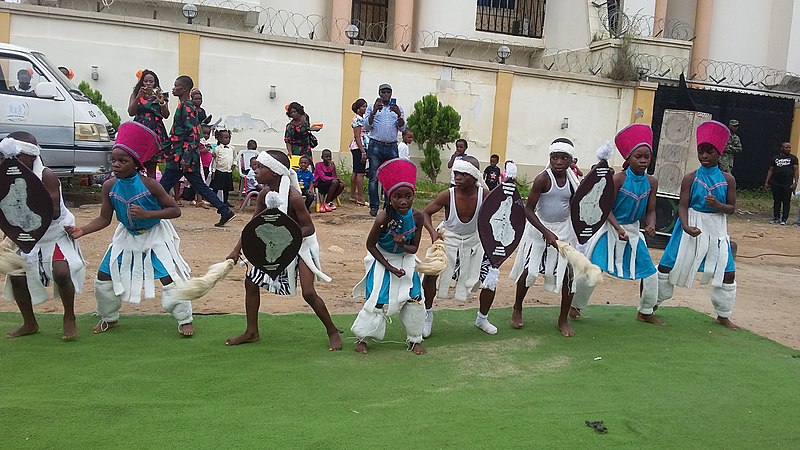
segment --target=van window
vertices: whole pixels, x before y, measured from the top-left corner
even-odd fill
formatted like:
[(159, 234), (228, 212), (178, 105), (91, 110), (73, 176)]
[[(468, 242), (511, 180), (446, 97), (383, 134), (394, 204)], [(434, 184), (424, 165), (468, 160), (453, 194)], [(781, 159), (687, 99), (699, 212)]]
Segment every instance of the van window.
[(42, 81), (49, 81), (37, 69), (30, 61), (16, 56), (0, 54), (0, 92), (13, 95), (26, 96), (35, 96), (35, 88), (38, 83)]

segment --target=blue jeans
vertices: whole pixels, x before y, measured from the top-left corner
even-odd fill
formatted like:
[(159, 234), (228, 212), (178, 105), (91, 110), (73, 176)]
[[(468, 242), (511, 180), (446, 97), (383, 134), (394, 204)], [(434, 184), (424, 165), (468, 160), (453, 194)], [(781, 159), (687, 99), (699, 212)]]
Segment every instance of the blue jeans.
[(377, 170), (381, 164), (391, 159), (398, 158), (398, 148), (396, 142), (387, 144), (370, 139), (367, 152), (369, 163), (369, 168), (368, 172), (369, 180), (369, 202), (371, 210), (378, 210), (380, 202), (378, 190)]
[(219, 214), (225, 214), (230, 212), (230, 208), (223, 202), (217, 196), (203, 180), (199, 172), (184, 172), (180, 170), (172, 169), (166, 169), (163, 174), (160, 183), (164, 189), (168, 192), (176, 185), (182, 176), (186, 178), (198, 194), (214, 206)]

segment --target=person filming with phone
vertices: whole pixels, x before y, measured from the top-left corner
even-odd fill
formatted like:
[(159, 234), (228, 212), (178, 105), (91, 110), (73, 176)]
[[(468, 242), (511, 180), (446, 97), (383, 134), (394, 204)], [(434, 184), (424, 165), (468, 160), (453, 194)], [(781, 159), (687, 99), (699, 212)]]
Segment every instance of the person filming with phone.
[(137, 82), (130, 97), (128, 109), (128, 114), (133, 117), (134, 121), (140, 123), (153, 131), (158, 138), (161, 150), (148, 161), (142, 162), (149, 178), (156, 179), (156, 165), (165, 161), (163, 147), (172, 145), (163, 120), (169, 118), (170, 114), (168, 103), (168, 93), (161, 90), (158, 76), (152, 71), (148, 69), (137, 72)]
[(388, 84), (381, 84), (378, 90), (379, 96), (373, 105), (369, 105), (365, 111), (364, 130), (368, 132), (370, 137), (367, 153), (369, 164), (368, 174), (369, 180), (369, 190), (370, 212), (371, 216), (376, 217), (380, 203), (378, 192), (377, 170), (384, 162), (398, 157), (398, 145), (397, 141), (398, 133), (404, 131), (406, 127), (403, 109), (397, 104), (396, 99), (392, 97), (392, 87)]

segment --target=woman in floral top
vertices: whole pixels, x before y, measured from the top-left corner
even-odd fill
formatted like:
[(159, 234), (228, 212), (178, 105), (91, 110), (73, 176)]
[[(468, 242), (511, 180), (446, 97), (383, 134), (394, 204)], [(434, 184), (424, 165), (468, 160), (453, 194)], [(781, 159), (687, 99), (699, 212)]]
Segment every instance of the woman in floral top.
[(144, 125), (156, 133), (162, 150), (144, 164), (148, 177), (155, 179), (157, 163), (164, 162), (164, 153), (163, 148), (170, 145), (170, 140), (163, 122), (170, 115), (166, 97), (161, 91), (159, 80), (157, 76), (152, 70), (145, 69), (141, 73), (131, 95), (128, 108), (128, 112), (134, 121)]
[(308, 157), (313, 162), (310, 144), (309, 123), (309, 119), (302, 105), (296, 102), (291, 102), (287, 109), (286, 115), (292, 119), (286, 126), (284, 138), (286, 145), (287, 152), (290, 157), (294, 155), (304, 156)]

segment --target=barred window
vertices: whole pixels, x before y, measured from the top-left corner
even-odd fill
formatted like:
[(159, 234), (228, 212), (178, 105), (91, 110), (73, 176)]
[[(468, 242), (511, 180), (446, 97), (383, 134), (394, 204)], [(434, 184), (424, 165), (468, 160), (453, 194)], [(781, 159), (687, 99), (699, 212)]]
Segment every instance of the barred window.
[(495, 33), (535, 38), (542, 38), (543, 32), (546, 0), (477, 0), (476, 25), (476, 30)]
[(355, 24), (359, 30), (358, 40), (385, 43), (387, 42), (387, 28), (389, 4), (389, 0), (352, 0), (352, 18), (351, 23)]

